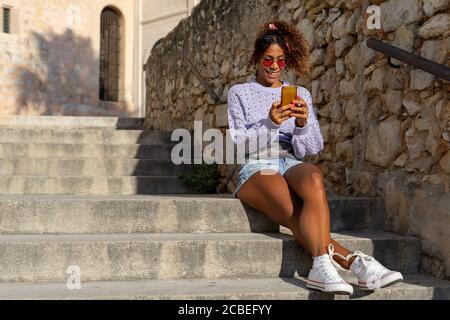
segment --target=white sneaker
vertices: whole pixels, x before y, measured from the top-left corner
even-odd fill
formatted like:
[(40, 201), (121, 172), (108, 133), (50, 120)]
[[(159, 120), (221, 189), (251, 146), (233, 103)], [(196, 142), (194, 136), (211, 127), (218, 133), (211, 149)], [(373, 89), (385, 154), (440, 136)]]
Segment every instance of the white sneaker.
[(356, 274), (358, 278), (358, 285), (364, 290), (372, 290), (382, 288), (387, 286), (392, 285), (403, 280), (403, 276), (400, 272), (392, 271), (386, 268), (379, 263), (376, 259), (371, 256), (366, 255), (356, 250), (354, 253), (348, 256), (348, 260), (352, 257), (356, 256), (356, 258), (350, 267), (350, 270)]
[(335, 294), (342, 294), (349, 295), (353, 294), (353, 287), (347, 283), (342, 279), (333, 265), (330, 258), (329, 254), (325, 254), (314, 258), (313, 266), (309, 273), (308, 277), (306, 281), (308, 288), (319, 290), (323, 292)]

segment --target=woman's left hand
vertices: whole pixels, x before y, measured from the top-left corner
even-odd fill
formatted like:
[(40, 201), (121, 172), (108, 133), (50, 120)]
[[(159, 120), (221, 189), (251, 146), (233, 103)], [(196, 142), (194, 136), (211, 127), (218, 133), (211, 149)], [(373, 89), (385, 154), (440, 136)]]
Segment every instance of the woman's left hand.
[(291, 111), (292, 111), (290, 116), (296, 118), (296, 124), (297, 126), (301, 127), (306, 126), (309, 113), (308, 106), (306, 102), (301, 98), (297, 95), (297, 99), (292, 101), (291, 106)]

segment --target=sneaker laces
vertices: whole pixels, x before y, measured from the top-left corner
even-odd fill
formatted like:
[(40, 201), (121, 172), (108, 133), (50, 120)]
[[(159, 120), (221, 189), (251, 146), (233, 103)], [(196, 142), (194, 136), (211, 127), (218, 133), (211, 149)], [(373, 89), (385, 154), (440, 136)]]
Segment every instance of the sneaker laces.
[(350, 258), (349, 259), (353, 257), (359, 257), (361, 263), (369, 274), (375, 275), (379, 274), (380, 275), (386, 271), (387, 269), (380, 264), (374, 257), (367, 255), (359, 251), (356, 251), (346, 257)]
[(340, 276), (335, 268), (329, 259), (325, 260), (321, 260), (318, 266), (320, 269), (324, 277), (332, 282), (342, 282), (343, 280)]
[(347, 272), (350, 271), (344, 268), (333, 259), (334, 256), (337, 256), (349, 262), (352, 257), (359, 257), (361, 262), (366, 269), (370, 266), (376, 266), (375, 270), (380, 271), (381, 271), (385, 268), (373, 257), (365, 254), (360, 251), (355, 251), (352, 253), (346, 256), (334, 251), (334, 245), (329, 243), (328, 248), (328, 253), (333, 264), (338, 270)]
[(374, 261), (376, 261), (374, 258), (374, 257), (367, 255), (359, 251), (356, 251), (346, 257), (348, 258), (347, 260), (351, 259), (353, 257), (360, 257), (360, 260), (365, 267), (369, 267), (367, 266)]
[(347, 257), (346, 257), (339, 253), (334, 251), (334, 245), (330, 243), (328, 246), (328, 254), (332, 263), (335, 267), (336, 268), (341, 271), (348, 271), (348, 270), (344, 268), (334, 260), (333, 256), (337, 256), (345, 260), (348, 260)]

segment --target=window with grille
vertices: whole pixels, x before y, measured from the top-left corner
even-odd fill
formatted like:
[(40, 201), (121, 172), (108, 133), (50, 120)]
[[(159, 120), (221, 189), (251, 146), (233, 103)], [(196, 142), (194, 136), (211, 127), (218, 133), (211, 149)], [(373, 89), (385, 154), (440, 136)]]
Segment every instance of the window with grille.
[(3, 8), (3, 32), (6, 33), (10, 33), (10, 29), (11, 21), (10, 16), (11, 18), (11, 9), (9, 8)]
[(120, 22), (120, 15), (114, 10), (110, 8), (106, 8), (101, 15), (101, 34), (100, 57), (100, 100), (105, 101), (111, 101), (115, 102), (119, 101), (120, 77), (120, 48), (121, 43), (120, 34), (121, 25)]

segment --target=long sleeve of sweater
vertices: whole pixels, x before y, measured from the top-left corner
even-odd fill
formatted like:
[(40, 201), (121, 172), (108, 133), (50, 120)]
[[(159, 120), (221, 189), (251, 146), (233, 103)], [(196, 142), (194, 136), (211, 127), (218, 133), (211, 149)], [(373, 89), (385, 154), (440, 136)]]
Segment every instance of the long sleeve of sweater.
[(303, 158), (307, 155), (312, 155), (316, 154), (321, 151), (324, 147), (324, 143), (319, 124), (318, 120), (316, 116), (312, 102), (312, 98), (311, 95), (307, 89), (299, 87), (298, 92), (299, 96), (303, 98), (308, 105), (309, 113), (307, 123), (304, 127), (298, 127), (294, 125), (292, 138), (291, 142), (293, 146), (295, 156), (298, 158)]
[[(230, 133), (232, 139), (238, 147), (245, 148), (246, 152), (250, 153), (254, 153), (264, 148), (265, 148), (278, 139), (280, 125), (275, 124), (268, 115), (268, 108), (264, 116), (254, 123), (250, 123), (245, 119), (244, 106), (237, 93), (238, 87), (231, 87), (228, 93), (228, 114)], [(268, 143), (264, 146), (257, 142), (266, 141)]]

